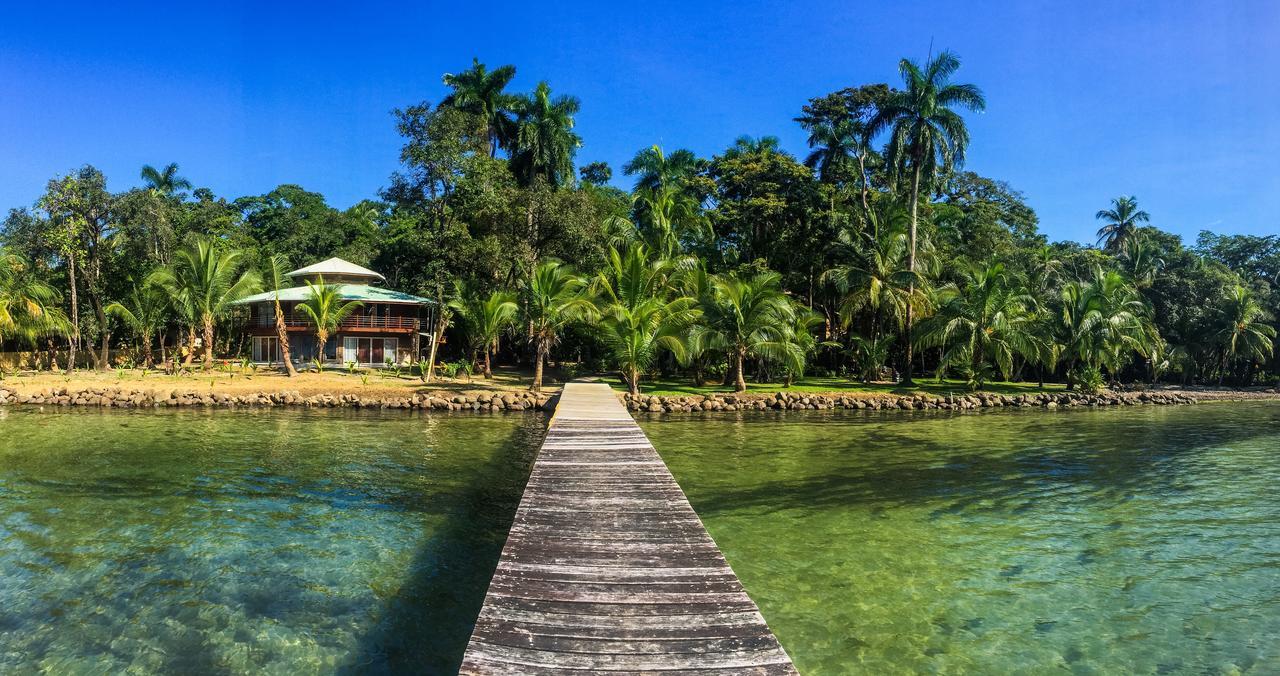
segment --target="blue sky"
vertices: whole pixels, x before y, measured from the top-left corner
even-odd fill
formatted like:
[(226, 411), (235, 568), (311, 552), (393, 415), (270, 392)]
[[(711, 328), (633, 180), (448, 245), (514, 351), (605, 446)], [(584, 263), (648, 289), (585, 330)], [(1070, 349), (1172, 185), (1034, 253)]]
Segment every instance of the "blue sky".
[(655, 143), (711, 155), (742, 134), (777, 134), (792, 153), (805, 151), (805, 135), (791, 120), (807, 98), (850, 85), (897, 80), (897, 59), (949, 47), (964, 59), (959, 79), (983, 87), (989, 111), (970, 118), (972, 141), (967, 168), (1008, 182), (1025, 193), (1051, 238), (1093, 241), (1095, 212), (1116, 195), (1135, 194), (1158, 226), (1193, 239), (1200, 229), (1257, 234), (1280, 233), (1280, 2), (1057, 3), (652, 2), (615, 9), (604, 3), (415, 3), (412, 8), (369, 1), (349, 4), (225, 3), (216, 8), (179, 4), (27, 3), (7, 8), (0, 26), (0, 209), (31, 204), (49, 177), (89, 162), (105, 170), (113, 191), (134, 185), (140, 165), (177, 161), (186, 177), (225, 196), (263, 193), (284, 182), (322, 192), (339, 208), (375, 194), (396, 167), (399, 144), (390, 109), (443, 96), (440, 74), (468, 67), (473, 55), (492, 65), (515, 63), (519, 90), (546, 78), (554, 90), (582, 98), (580, 163), (608, 160), (621, 184), (620, 167), (638, 149)]

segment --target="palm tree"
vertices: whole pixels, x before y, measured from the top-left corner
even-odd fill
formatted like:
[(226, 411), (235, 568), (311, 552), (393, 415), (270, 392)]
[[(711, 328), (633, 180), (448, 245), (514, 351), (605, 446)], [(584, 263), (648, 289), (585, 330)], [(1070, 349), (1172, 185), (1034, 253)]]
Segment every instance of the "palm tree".
[[(959, 58), (951, 51), (944, 51), (921, 67), (911, 60), (902, 59), (899, 66), (905, 87), (890, 96), (870, 125), (871, 137), (886, 129), (891, 133), (887, 156), (895, 176), (907, 171), (910, 175), (910, 220), (908, 270), (915, 271), (918, 233), (918, 204), (922, 190), (932, 186), (937, 178), (962, 165), (970, 136), (963, 119), (954, 109), (961, 107), (978, 113), (986, 107), (982, 91), (972, 84), (953, 84), (950, 80), (960, 66)], [(914, 306), (908, 305), (905, 325), (906, 343), (904, 383), (911, 383)]]
[(264, 270), (264, 281), (269, 291), (273, 292), (275, 325), (280, 356), (283, 362), (288, 377), (293, 377), (298, 374), (292, 360), (285, 317), (280, 300), (279, 293), (282, 289), (290, 287), (292, 282), (285, 274), (289, 266), (287, 258), (284, 254), (274, 254), (268, 260)]
[(700, 203), (692, 194), (678, 186), (664, 185), (651, 190), (639, 189), (633, 198), (639, 218), (639, 234), (646, 244), (661, 258), (670, 258), (682, 251), (682, 242), (694, 242), (708, 240), (714, 236), (710, 222), (702, 211)]
[(1148, 237), (1144, 236), (1140, 233), (1136, 233), (1122, 246), (1119, 258), (1130, 277), (1140, 289), (1150, 287), (1163, 268), (1165, 264), (1160, 247)]
[(169, 291), (149, 279), (140, 284), (134, 284), (124, 302), (112, 302), (105, 309), (106, 314), (119, 318), (129, 326), (140, 338), (143, 354), (143, 365), (145, 369), (151, 369), (154, 363), (152, 347), (152, 337), (162, 331), (167, 323), (172, 305)]
[(317, 342), (315, 356), (321, 364), (324, 359), (324, 349), (331, 334), (335, 333), (343, 321), (363, 305), (358, 301), (346, 301), (342, 299), (340, 285), (325, 284), (323, 277), (319, 277), (317, 283), (307, 282), (309, 296), (297, 306), (313, 325)]
[(1091, 280), (1071, 282), (1063, 286), (1061, 332), (1063, 349), (1070, 363), (1068, 385), (1072, 386), (1074, 379), (1071, 375), (1080, 364), (1094, 371), (1106, 367), (1114, 378), (1134, 351), (1145, 356), (1158, 336), (1150, 319), (1150, 307), (1132, 283), (1122, 273), (1095, 268)]
[(544, 364), (552, 346), (556, 343), (563, 328), (572, 322), (593, 317), (597, 310), (587, 294), (587, 282), (569, 267), (556, 260), (549, 259), (541, 262), (536, 266), (526, 283), (524, 291), (524, 317), (529, 327), (529, 336), (535, 347), (535, 370), (530, 390), (538, 392), (542, 385)]
[(1122, 196), (1112, 199), (1112, 208), (1099, 210), (1095, 215), (1096, 219), (1104, 221), (1104, 225), (1097, 232), (1098, 240), (1106, 251), (1114, 253), (1122, 251), (1135, 236), (1140, 223), (1149, 222), (1150, 218), (1147, 212), (1139, 209), (1136, 197)]
[(690, 329), (708, 348), (726, 351), (731, 361), (736, 392), (745, 392), (744, 361), (749, 357), (768, 359), (784, 363), (793, 363), (799, 349), (791, 339), (791, 331), (795, 322), (795, 308), (781, 288), (781, 276), (774, 272), (760, 272), (745, 280), (732, 273), (714, 279), (712, 296), (702, 306), (703, 321)]
[(216, 321), (227, 313), (233, 302), (253, 293), (261, 287), (261, 278), (254, 270), (241, 271), (244, 254), (241, 250), (225, 248), (212, 238), (198, 237), (176, 252), (173, 266), (155, 271), (150, 280), (169, 291), (180, 311), (187, 316), (193, 333), (197, 324), (202, 328), (204, 363), (207, 368), (213, 364), (213, 346)]
[(924, 322), (920, 339), (922, 347), (940, 346), (944, 352), (939, 371), (939, 378), (948, 364), (961, 364), (967, 372), (970, 386), (978, 390), (986, 383), (992, 362), (1006, 380), (1011, 376), (1015, 356), (1021, 356), (1030, 360), (1038, 359), (1043, 354), (1035, 330), (1034, 299), (1023, 290), (1011, 288), (1008, 275), (1000, 262), (986, 266), (976, 266), (963, 272), (960, 283), (945, 285), (938, 294), (942, 302), (937, 314)]
[(150, 165), (144, 165), (141, 170), (140, 177), (145, 183), (147, 188), (164, 197), (171, 197), (183, 190), (189, 190), (193, 187), (191, 182), (185, 178), (177, 175), (179, 168), (176, 163), (169, 163), (164, 168), (159, 170)]
[(735, 139), (734, 143), (726, 151), (723, 157), (731, 159), (749, 155), (775, 153), (779, 151), (781, 143), (778, 137), (770, 135), (759, 137), (752, 137), (748, 135), (741, 135)]
[(500, 337), (515, 325), (519, 309), (514, 292), (494, 291), (486, 296), (474, 285), (455, 282), (455, 294), (448, 304), (462, 320), (466, 334), (473, 350), (483, 351), (483, 376), (487, 379), (492, 379), (492, 368), (491, 355), (498, 350)]
[(1265, 362), (1274, 352), (1275, 327), (1265, 323), (1273, 318), (1257, 301), (1249, 289), (1241, 285), (1237, 285), (1229, 292), (1224, 312), (1227, 325), (1217, 333), (1223, 348), (1223, 361), (1219, 379), (1219, 386), (1223, 383), (1229, 362), (1242, 353), (1249, 361), (1248, 378), (1252, 379), (1252, 367), (1256, 364)]
[(825, 323), (825, 317), (808, 307), (796, 306), (792, 325), (788, 332), (788, 339), (793, 346), (784, 351), (784, 361), (783, 366), (785, 374), (784, 386), (790, 387), (796, 378), (803, 378), (807, 363), (820, 347), (838, 347), (838, 343), (819, 341), (813, 333), (817, 328)]
[(580, 111), (580, 102), (576, 97), (566, 96), (552, 97), (549, 85), (545, 81), (539, 83), (532, 94), (521, 96), (515, 100), (514, 109), (517, 113), (515, 139), (512, 151), (512, 167), (516, 175), (526, 187), (539, 177), (555, 188), (574, 181), (573, 158), (582, 140), (574, 131), (574, 116)]
[(504, 92), (516, 73), (515, 66), (505, 65), (490, 71), (474, 57), (471, 69), (455, 74), (444, 74), (443, 83), (454, 91), (443, 100), (442, 104), (479, 115), (484, 119), (488, 133), (484, 147), (490, 156), (495, 156), (498, 148), (509, 144), (514, 137), (514, 124), (511, 113), (516, 97)]
[[(870, 357), (887, 355), (881, 347), (883, 326), (890, 324), (902, 331), (911, 307), (923, 307), (928, 304), (927, 282), (923, 275), (909, 268), (909, 241), (904, 212), (899, 205), (887, 204), (878, 211), (871, 212), (873, 229), (865, 231), (851, 227), (844, 227), (838, 235), (837, 245), (851, 261), (831, 268), (824, 273), (823, 280), (832, 283), (841, 296), (838, 312), (844, 327), (850, 326), (858, 312), (869, 312), (869, 334), (854, 347)], [(883, 363), (873, 358), (863, 359), (863, 380), (868, 382), (875, 377)]]
[(637, 244), (622, 253), (615, 249), (610, 250), (608, 264), (596, 281), (601, 316), (599, 324), (603, 341), (619, 365), (630, 394), (640, 394), (639, 378), (663, 349), (669, 351), (681, 362), (686, 358), (683, 334), (695, 317), (695, 299), (676, 294), (669, 282), (675, 263), (659, 258), (652, 261), (645, 245)]
[(637, 152), (633, 159), (623, 166), (623, 174), (637, 176), (633, 191), (654, 191), (666, 186), (686, 187), (690, 179), (697, 175), (705, 169), (706, 162), (698, 158), (691, 150), (679, 149), (669, 154), (664, 153), (660, 146), (654, 145)]
[(69, 321), (59, 307), (62, 298), (56, 289), (37, 278), (32, 272), (29, 264), (20, 256), (0, 248), (0, 343), (7, 339), (15, 338), (32, 345), (42, 336), (70, 333)]

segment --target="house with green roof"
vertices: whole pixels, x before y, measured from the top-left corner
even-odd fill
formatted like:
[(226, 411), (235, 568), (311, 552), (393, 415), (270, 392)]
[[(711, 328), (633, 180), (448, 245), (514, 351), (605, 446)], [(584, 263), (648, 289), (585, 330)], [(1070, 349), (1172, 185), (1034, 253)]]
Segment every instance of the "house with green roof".
[[(340, 366), (351, 364), (378, 367), (388, 363), (407, 364), (416, 360), (429, 345), (436, 314), (435, 301), (382, 287), (386, 279), (379, 273), (336, 257), (286, 273), (295, 285), (289, 288), (249, 296), (235, 303), (248, 311), (241, 313), (252, 341), (252, 360), (264, 364), (280, 363), (281, 358), (275, 316), (275, 303), (278, 298), (284, 313), (291, 356), (295, 362), (304, 363), (320, 357), (327, 363)], [(312, 294), (307, 282), (337, 286), (342, 300), (361, 302), (359, 309), (347, 317), (324, 346), (318, 346), (313, 325), (297, 307)]]

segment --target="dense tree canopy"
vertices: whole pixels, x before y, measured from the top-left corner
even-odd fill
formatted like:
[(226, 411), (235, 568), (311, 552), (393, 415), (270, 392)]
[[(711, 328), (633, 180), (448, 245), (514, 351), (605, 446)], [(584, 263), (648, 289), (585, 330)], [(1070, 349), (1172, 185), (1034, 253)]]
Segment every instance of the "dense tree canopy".
[[(245, 343), (229, 303), (251, 289), (280, 287), (280, 270), (336, 256), (382, 271), (391, 287), (435, 299), (459, 312), (452, 357), (525, 365), (541, 374), (544, 364), (573, 360), (582, 369), (619, 373), (634, 390), (651, 374), (682, 374), (745, 388), (749, 381), (789, 380), (804, 372), (869, 380), (925, 373), (961, 375), (977, 386), (995, 378), (1065, 381), (1074, 387), (1152, 380), (1242, 384), (1277, 380), (1274, 319), (1280, 312), (1280, 237), (1202, 233), (1192, 246), (1152, 225), (1177, 214), (1149, 214), (1134, 196), (1118, 196), (1109, 204), (1080, 204), (1083, 222), (1096, 211), (1097, 243), (1049, 242), (1040, 231), (1035, 209), (1012, 184), (962, 167), (971, 136), (965, 118), (987, 105), (979, 87), (960, 82), (960, 58), (946, 51), (923, 63), (901, 61), (901, 82), (855, 84), (796, 103), (809, 146), (794, 155), (774, 136), (743, 136), (708, 158), (679, 147), (644, 146), (617, 173), (603, 161), (578, 162), (591, 147), (574, 126), (583, 102), (541, 81), (529, 92), (512, 91), (516, 67), (479, 63), (444, 77), (438, 103), (416, 102), (392, 112), (403, 142), (398, 169), (378, 194), (342, 210), (301, 185), (264, 186), (262, 195), (219, 196), (170, 161), (140, 168), (142, 186), (113, 192), (102, 172), (88, 164), (52, 178), (28, 206), (11, 209), (0, 227), (0, 350), (38, 350), (42, 366), (90, 365), (107, 368), (111, 351), (142, 364), (160, 356), (242, 355)], [(338, 310), (315, 304), (326, 328)]]

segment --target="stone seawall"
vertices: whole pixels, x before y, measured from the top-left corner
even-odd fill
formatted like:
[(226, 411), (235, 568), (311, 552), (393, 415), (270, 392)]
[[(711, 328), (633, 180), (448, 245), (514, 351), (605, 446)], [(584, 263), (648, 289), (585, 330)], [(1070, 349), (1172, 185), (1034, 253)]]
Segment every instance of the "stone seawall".
[(720, 394), (689, 396), (622, 395), (624, 405), (631, 411), (661, 413), (715, 411), (818, 410), (841, 409), (874, 410), (966, 410), (1007, 407), (1023, 408), (1096, 407), (1104, 406), (1193, 404), (1198, 400), (1196, 396), (1182, 392), (1105, 392), (1092, 395), (1064, 392), (1015, 395), (982, 393), (944, 396), (861, 396), (829, 394), (786, 393), (764, 394)]
[(305, 396), (292, 391), (227, 394), (189, 390), (167, 390), (133, 389), (118, 387), (79, 389), (55, 388), (32, 392), (17, 392), (0, 387), (0, 405), (89, 406), (123, 408), (195, 407), (288, 407), (410, 409), (445, 411), (549, 410), (552, 395), (521, 392), (462, 394), (448, 392), (415, 394), (409, 397), (364, 397), (354, 394), (325, 394)]

